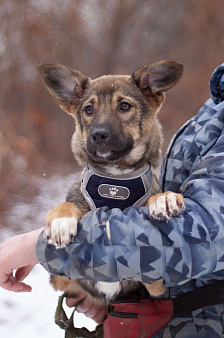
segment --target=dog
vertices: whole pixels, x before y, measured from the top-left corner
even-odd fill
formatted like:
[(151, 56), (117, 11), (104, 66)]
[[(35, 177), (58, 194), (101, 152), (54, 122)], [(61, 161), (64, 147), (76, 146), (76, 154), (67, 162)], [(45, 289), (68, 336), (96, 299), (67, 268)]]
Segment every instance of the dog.
[[(181, 77), (183, 68), (179, 63), (163, 61), (149, 64), (138, 69), (129, 76), (117, 75), (105, 75), (92, 80), (80, 72), (58, 64), (43, 64), (38, 67), (44, 83), (49, 91), (60, 101), (60, 107), (74, 118), (76, 127), (71, 143), (73, 152), (79, 164), (85, 166), (83, 173), (68, 192), (67, 201), (60, 204), (48, 212), (45, 221), (44, 235), (50, 243), (62, 248), (69, 244), (77, 234), (77, 221), (90, 210), (101, 206), (116, 207), (123, 209), (132, 205), (138, 206), (147, 205), (151, 216), (158, 220), (168, 219), (181, 213), (184, 208), (184, 201), (182, 195), (171, 192), (162, 193), (155, 174), (151, 172), (151, 167), (155, 168), (159, 164), (161, 150), (162, 136), (162, 128), (157, 116), (165, 98), (165, 93), (175, 85)], [(97, 282), (79, 280), (73, 281), (61, 276), (51, 276), (51, 283), (55, 289), (65, 291), (69, 295), (77, 296), (83, 289), (88, 292), (88, 297), (93, 297), (97, 303), (104, 304), (111, 301), (118, 295), (127, 294), (137, 289), (141, 282), (133, 281), (125, 281), (113, 283)], [(164, 294), (166, 288), (161, 280), (150, 284), (144, 284), (150, 295), (157, 298)], [(110, 239), (110, 229), (106, 223), (106, 231)]]

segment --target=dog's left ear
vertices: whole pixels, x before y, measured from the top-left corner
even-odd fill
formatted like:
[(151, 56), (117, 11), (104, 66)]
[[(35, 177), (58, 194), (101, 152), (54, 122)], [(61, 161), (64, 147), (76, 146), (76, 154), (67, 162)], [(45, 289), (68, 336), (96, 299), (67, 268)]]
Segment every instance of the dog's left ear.
[(183, 67), (181, 64), (174, 62), (169, 62), (163, 61), (161, 62), (152, 63), (136, 70), (132, 75), (135, 82), (144, 95), (147, 96), (158, 94), (162, 92), (165, 92), (172, 88), (178, 81), (182, 75)]

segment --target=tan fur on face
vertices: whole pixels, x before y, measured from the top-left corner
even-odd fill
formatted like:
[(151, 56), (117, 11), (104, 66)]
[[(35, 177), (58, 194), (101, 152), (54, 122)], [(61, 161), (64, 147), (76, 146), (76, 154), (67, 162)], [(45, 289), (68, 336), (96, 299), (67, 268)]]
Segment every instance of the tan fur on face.
[[(136, 159), (133, 154), (137, 154), (137, 149), (141, 148), (137, 155), (147, 156), (153, 166), (157, 164), (154, 160), (155, 156), (151, 157), (144, 154), (145, 145), (140, 146), (140, 143), (148, 142), (150, 137), (151, 148), (158, 149), (158, 140), (154, 146), (152, 142), (160, 137), (160, 145), (161, 143), (161, 129), (158, 123), (152, 123), (156, 120), (156, 116), (165, 98), (165, 93), (159, 93), (148, 97), (144, 97), (133, 83), (133, 79), (129, 76), (111, 75), (107, 75), (93, 80), (88, 79), (88, 85), (78, 106), (76, 100), (74, 105), (72, 102), (62, 102), (61, 107), (75, 118), (76, 124), (76, 131), (72, 140), (72, 149), (76, 158), (80, 164), (86, 162), (88, 155), (86, 152), (86, 144), (91, 124), (97, 119), (97, 123), (103, 123), (109, 121), (115, 125), (121, 124), (124, 136), (131, 135), (134, 141), (134, 149), (114, 165), (123, 167), (132, 165)], [(131, 104), (132, 108), (130, 112), (123, 114), (117, 111), (117, 106), (119, 101), (125, 101)], [(86, 106), (90, 103), (94, 106), (95, 112), (94, 116), (87, 116), (84, 111)], [(139, 121), (141, 118), (143, 101), (148, 112), (148, 116), (142, 117), (141, 132), (139, 128)], [(157, 149), (157, 156), (160, 154)]]
[[(104, 76), (90, 82), (89, 90), (89, 94), (86, 99), (84, 98), (79, 109), (81, 116), (81, 122), (83, 126), (83, 130), (81, 130), (80, 124), (77, 118), (76, 114), (74, 114), (76, 121), (77, 128), (72, 141), (72, 149), (78, 161), (82, 158), (86, 161), (86, 156), (83, 150), (86, 148), (86, 144), (89, 133), (90, 126), (97, 123), (98, 124), (109, 122), (115, 128), (121, 128), (125, 137), (131, 136), (134, 141), (134, 148), (127, 156), (120, 159), (116, 165), (121, 165), (124, 167), (136, 162), (136, 157), (132, 156), (138, 152), (138, 158), (143, 157), (146, 149), (145, 145), (141, 143), (148, 142), (149, 136), (153, 141), (155, 138), (152, 133), (157, 134), (156, 139), (161, 138), (161, 133), (160, 128), (157, 123), (152, 127), (159, 107), (164, 99), (164, 95), (159, 95), (160, 100), (156, 101), (149, 98), (150, 103), (143, 97), (137, 88), (133, 87), (133, 84), (128, 76)], [(125, 113), (118, 111), (118, 106), (120, 102), (128, 102), (131, 106), (131, 110)], [(95, 111), (94, 116), (86, 116), (84, 109), (90, 102)], [(141, 119), (142, 109), (142, 103), (139, 102), (144, 102), (144, 106), (148, 113), (142, 120), (141, 130), (140, 131), (139, 120)], [(152, 165), (155, 165), (152, 160)], [(140, 146), (140, 153), (138, 150)]]

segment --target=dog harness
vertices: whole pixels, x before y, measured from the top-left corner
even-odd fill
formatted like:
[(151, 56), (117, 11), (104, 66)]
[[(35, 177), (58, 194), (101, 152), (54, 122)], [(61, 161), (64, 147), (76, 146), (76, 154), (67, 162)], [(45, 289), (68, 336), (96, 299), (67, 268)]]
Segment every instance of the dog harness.
[(145, 204), (148, 199), (151, 195), (152, 179), (151, 168), (148, 163), (141, 168), (127, 175), (120, 177), (105, 176), (88, 165), (84, 168), (81, 186), (81, 190), (91, 210), (105, 206), (107, 206), (109, 209), (116, 208), (123, 210), (128, 207), (133, 206), (139, 207)]

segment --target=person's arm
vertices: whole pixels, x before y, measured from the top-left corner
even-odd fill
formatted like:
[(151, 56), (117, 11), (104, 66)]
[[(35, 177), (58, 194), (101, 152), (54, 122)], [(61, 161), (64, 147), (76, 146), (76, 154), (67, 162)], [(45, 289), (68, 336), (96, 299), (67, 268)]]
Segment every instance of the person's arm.
[(22, 282), (28, 275), (32, 269), (38, 262), (34, 252), (35, 246), (37, 242), (38, 237), (43, 228), (41, 228), (30, 232), (12, 237), (4, 241), (0, 246), (0, 286), (7, 290), (17, 292), (29, 292), (33, 289), (28, 285)]
[(147, 283), (163, 278), (168, 286), (181, 284), (193, 278), (199, 278), (213, 272), (218, 273), (224, 272), (223, 254), (224, 240), (224, 137), (222, 133), (217, 141), (204, 156), (192, 169), (187, 181), (182, 186), (186, 208), (183, 214), (166, 222), (161, 222), (151, 219), (147, 207), (137, 208), (131, 207), (122, 212), (118, 209), (107, 211), (103, 209), (98, 209), (87, 214), (79, 223), (79, 231), (74, 242), (64, 249), (57, 249), (51, 245), (47, 245), (41, 234), (36, 249), (36, 254), (39, 261), (50, 273), (64, 275), (72, 279), (82, 279), (106, 281), (112, 282), (127, 279), (140, 280)]

